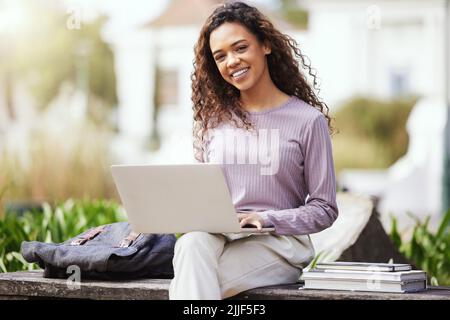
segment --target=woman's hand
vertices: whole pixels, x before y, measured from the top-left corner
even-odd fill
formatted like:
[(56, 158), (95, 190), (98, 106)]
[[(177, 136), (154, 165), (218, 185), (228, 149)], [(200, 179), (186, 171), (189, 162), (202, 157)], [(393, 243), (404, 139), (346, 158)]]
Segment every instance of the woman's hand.
[(262, 229), (264, 222), (257, 212), (248, 212), (250, 213), (241, 214), (243, 213), (238, 214), (238, 218), (240, 223), (241, 228), (242, 227), (249, 224), (256, 226), (259, 231)]

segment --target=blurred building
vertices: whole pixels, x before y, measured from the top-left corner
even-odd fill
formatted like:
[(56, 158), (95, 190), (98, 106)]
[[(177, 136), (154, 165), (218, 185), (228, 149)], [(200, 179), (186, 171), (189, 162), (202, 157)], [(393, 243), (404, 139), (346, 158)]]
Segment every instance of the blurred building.
[(432, 96), (442, 96), (444, 92), (444, 40), (444, 25), (445, 19), (444, 0), (383, 0), (374, 2), (367, 0), (297, 0), (309, 10), (308, 38), (313, 65), (319, 70), (320, 77), (324, 79), (322, 86), (323, 97), (333, 105), (354, 95), (372, 96), (387, 98), (409, 95)]
[(400, 218), (403, 226), (414, 223), (405, 213), (410, 212), (422, 218), (426, 215), (432, 215), (431, 224), (435, 226), (441, 215), (445, 122), (446, 117), (444, 53), (445, 15), (445, 2), (440, 0), (421, 1), (417, 0), (384, 0), (375, 2), (366, 0), (308, 0), (298, 2), (306, 6), (310, 14), (308, 37), (311, 47), (311, 56), (324, 81), (322, 87), (323, 97), (331, 104), (340, 102), (354, 95), (371, 96), (379, 98), (392, 98), (413, 95), (417, 95), (421, 97), (408, 119), (407, 128), (410, 140), (407, 154), (387, 170), (345, 170), (339, 178), (339, 185), (351, 191), (374, 195), (380, 198), (379, 209), (386, 227), (390, 227), (389, 215), (393, 214)]

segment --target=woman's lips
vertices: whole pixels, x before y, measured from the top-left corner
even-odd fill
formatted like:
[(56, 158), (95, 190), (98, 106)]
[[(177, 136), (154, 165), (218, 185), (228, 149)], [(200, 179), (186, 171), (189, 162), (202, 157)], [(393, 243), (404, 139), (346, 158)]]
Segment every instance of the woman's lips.
[[(236, 72), (231, 76), (233, 80), (237, 81), (241, 81), (243, 79), (248, 75), (250, 67), (246, 67), (246, 68), (240, 70)], [(239, 74), (237, 75), (235, 77), (235, 74)]]

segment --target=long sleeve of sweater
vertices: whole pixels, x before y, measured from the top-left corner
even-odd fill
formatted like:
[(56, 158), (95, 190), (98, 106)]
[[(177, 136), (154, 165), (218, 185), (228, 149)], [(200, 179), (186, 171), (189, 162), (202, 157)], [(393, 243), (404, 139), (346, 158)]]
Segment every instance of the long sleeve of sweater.
[(304, 173), (305, 185), (309, 195), (304, 205), (294, 208), (279, 210), (268, 210), (260, 213), (264, 220), (266, 225), (271, 225), (275, 226), (276, 232), (280, 234), (309, 234), (318, 232), (330, 227), (337, 218), (338, 214), (338, 210), (336, 202), (335, 176), (333, 163), (332, 148), (328, 131), (326, 119), (321, 115), (313, 120), (305, 133), (304, 140)]

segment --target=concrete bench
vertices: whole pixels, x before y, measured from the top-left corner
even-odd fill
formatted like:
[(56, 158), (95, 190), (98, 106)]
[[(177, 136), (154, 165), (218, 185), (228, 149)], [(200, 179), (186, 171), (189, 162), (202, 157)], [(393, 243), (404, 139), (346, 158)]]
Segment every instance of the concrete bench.
[[(168, 299), (168, 291), (170, 280), (164, 279), (151, 279), (128, 281), (85, 281), (81, 282), (80, 288), (71, 288), (65, 279), (50, 279), (42, 277), (42, 271), (29, 271), (25, 272), (0, 273), (0, 300), (19, 299), (81, 299), (104, 300), (163, 300)], [(403, 294), (399, 293), (382, 293), (301, 289), (303, 284), (300, 282), (296, 284), (266, 287), (249, 290), (233, 297), (232, 300), (242, 300), (246, 299), (259, 300), (277, 300), (281, 299), (296, 300), (376, 300), (450, 300), (450, 287), (430, 287), (427, 291)]]

